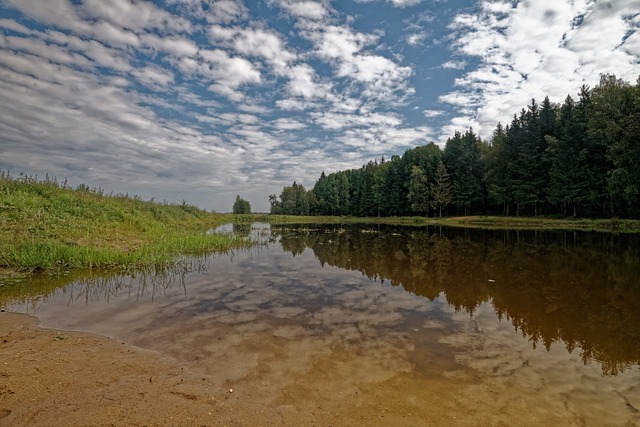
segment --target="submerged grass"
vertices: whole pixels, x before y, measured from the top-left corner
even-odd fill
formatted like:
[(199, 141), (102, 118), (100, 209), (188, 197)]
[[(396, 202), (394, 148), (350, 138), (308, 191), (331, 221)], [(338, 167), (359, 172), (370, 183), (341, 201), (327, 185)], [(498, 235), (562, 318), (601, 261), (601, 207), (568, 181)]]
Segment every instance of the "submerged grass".
[(171, 264), (179, 255), (206, 253), (251, 245), (247, 239), (207, 232), (218, 225), (234, 221), (234, 216), (207, 212), (189, 204), (161, 204), (126, 195), (107, 195), (101, 190), (82, 185), (75, 189), (47, 178), (43, 180), (23, 176), (15, 178), (2, 171), (0, 175), (0, 278), (38, 271), (50, 272), (75, 268), (136, 268)]

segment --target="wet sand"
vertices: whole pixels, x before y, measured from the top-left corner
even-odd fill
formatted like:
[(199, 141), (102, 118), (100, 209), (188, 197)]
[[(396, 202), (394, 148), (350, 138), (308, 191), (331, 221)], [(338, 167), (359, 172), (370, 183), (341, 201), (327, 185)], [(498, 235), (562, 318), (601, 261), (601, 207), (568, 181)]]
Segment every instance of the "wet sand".
[[(316, 390), (312, 393), (303, 383), (280, 390), (278, 383), (265, 383), (261, 375), (239, 379), (236, 384), (217, 382), (216, 375), (203, 374), (188, 363), (180, 363), (173, 358), (137, 348), (113, 339), (85, 333), (41, 329), (36, 318), (20, 314), (0, 313), (0, 425), (5, 426), (126, 426), (176, 425), (180, 426), (222, 425), (227, 426), (310, 425), (453, 425), (456, 421), (448, 416), (455, 407), (452, 403), (443, 405), (443, 396), (435, 394), (433, 401), (422, 402), (420, 414), (416, 413), (415, 407), (407, 398), (407, 390), (394, 390), (394, 380), (386, 381), (386, 392), (359, 390)], [(309, 382), (316, 384), (324, 372), (315, 369), (307, 373)]]
[[(381, 357), (381, 349), (328, 345), (326, 351), (311, 351), (297, 340), (270, 333), (261, 343), (253, 337), (250, 341), (257, 355), (255, 360), (233, 360), (252, 353), (248, 347), (241, 353), (223, 344), (234, 337), (227, 336), (214, 343), (202, 344), (210, 351), (187, 351), (180, 339), (193, 340), (175, 333), (175, 349), (163, 354), (138, 348), (111, 338), (80, 332), (69, 332), (40, 328), (36, 317), (0, 312), (0, 426), (303, 426), (440, 426), (635, 425), (640, 419), (637, 409), (640, 399), (633, 390), (627, 396), (615, 395), (614, 405), (603, 402), (607, 409), (594, 406), (592, 399), (573, 392), (569, 387), (540, 383), (534, 373), (488, 377), (480, 376), (472, 368), (441, 366), (442, 375), (417, 375), (411, 362), (401, 357)], [(430, 354), (420, 354), (419, 360), (429, 360)]]

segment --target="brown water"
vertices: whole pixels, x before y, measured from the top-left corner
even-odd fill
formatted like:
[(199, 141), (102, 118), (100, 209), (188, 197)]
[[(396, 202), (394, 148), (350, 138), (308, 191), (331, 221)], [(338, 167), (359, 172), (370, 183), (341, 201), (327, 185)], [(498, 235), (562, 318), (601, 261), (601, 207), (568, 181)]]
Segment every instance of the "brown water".
[(351, 411), (352, 418), (342, 418), (342, 425), (640, 425), (640, 240), (637, 236), (559, 232), (487, 231), (466, 229), (321, 226), (292, 226), (272, 229), (258, 224), (251, 230), (234, 230), (261, 236), (265, 244), (247, 251), (190, 261), (190, 269), (157, 275), (115, 276), (76, 281), (45, 296), (29, 297), (5, 304), (8, 309), (37, 315), (47, 327), (95, 332), (173, 356), (224, 387), (232, 387), (248, 396), (245, 404), (259, 412), (271, 408), (288, 411), (325, 414), (331, 408)]

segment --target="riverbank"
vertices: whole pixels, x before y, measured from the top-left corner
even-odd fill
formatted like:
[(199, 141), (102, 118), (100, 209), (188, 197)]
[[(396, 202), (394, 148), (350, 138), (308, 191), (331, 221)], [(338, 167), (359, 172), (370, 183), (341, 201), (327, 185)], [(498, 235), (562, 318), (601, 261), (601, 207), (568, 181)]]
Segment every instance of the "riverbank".
[(255, 425), (239, 408), (240, 402), (229, 391), (211, 383), (209, 378), (180, 365), (175, 359), (135, 347), (116, 340), (86, 333), (57, 331), (38, 327), (38, 319), (29, 316), (9, 313), (0, 313), (0, 393), (0, 426), (48, 426), (52, 424), (68, 426), (103, 425), (246, 425)]
[[(224, 379), (225, 372), (205, 371), (190, 363), (151, 351), (147, 351), (113, 339), (86, 333), (39, 328), (37, 318), (11, 313), (0, 313), (0, 408), (0, 426), (48, 426), (52, 424), (68, 426), (198, 426), (373, 425), (457, 425), (455, 403), (449, 400), (452, 390), (445, 389), (445, 381), (435, 379), (418, 389), (422, 393), (432, 393), (432, 399), (421, 404), (418, 412), (402, 399), (388, 399), (395, 394), (393, 382), (372, 391), (334, 390), (326, 372), (317, 372), (317, 376), (307, 379), (320, 388), (316, 389), (317, 397), (306, 394), (306, 382), (293, 387), (286, 376), (245, 375), (235, 383)], [(350, 395), (349, 399), (328, 397)], [(291, 365), (293, 372), (299, 369)]]
[(289, 224), (311, 224), (315, 223), (332, 224), (381, 224), (405, 226), (442, 226), (493, 229), (550, 230), (564, 230), (631, 233), (640, 233), (640, 220), (614, 219), (580, 219), (566, 218), (562, 219), (539, 217), (509, 217), (485, 216), (444, 217), (440, 218), (426, 217), (367, 217), (305, 216), (265, 215), (255, 217), (259, 220), (276, 225)]
[(347, 224), (351, 223), (420, 226), (432, 225), (500, 229), (576, 230), (624, 233), (640, 233), (640, 221), (614, 219), (566, 219), (478, 216), (437, 218), (415, 217), (364, 218), (350, 217), (314, 217), (270, 215), (233, 215), (208, 212), (184, 202), (178, 205), (143, 200), (136, 196), (105, 194), (104, 190), (83, 185), (75, 189), (51, 179), (40, 180), (23, 176), (16, 178), (0, 172), (0, 284), (35, 273), (66, 274), (75, 269), (104, 269), (121, 270), (160, 269), (171, 267), (181, 255), (201, 255), (214, 252), (222, 252), (253, 244), (247, 239), (240, 236), (211, 233), (212, 229), (224, 223), (263, 221), (273, 224), (316, 223)]
[(209, 232), (219, 225), (237, 220), (235, 216), (208, 212), (183, 202), (179, 205), (142, 200), (137, 196), (105, 194), (103, 190), (81, 186), (74, 189), (50, 179), (42, 181), (28, 177), (14, 178), (2, 173), (0, 177), (0, 279), (41, 272), (62, 274), (72, 269), (83, 268), (100, 269), (105, 268), (120, 269), (160, 268), (171, 266), (179, 255), (202, 254), (248, 246), (252, 243), (240, 237)]

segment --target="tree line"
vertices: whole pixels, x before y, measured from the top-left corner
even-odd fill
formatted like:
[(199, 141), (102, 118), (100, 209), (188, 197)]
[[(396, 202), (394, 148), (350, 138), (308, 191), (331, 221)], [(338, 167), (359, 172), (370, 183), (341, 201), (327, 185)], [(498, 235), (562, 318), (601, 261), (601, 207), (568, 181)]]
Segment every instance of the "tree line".
[(387, 216), (422, 215), (466, 215), (476, 213), (488, 213), (508, 215), (550, 215), (584, 217), (609, 217), (640, 218), (640, 76), (634, 85), (609, 74), (602, 74), (598, 85), (593, 88), (583, 85), (580, 89), (577, 100), (568, 95), (562, 104), (551, 103), (547, 95), (540, 104), (534, 99), (506, 125), (498, 123), (489, 141), (482, 140), (471, 128), (463, 133), (457, 132), (447, 140), (444, 149), (433, 143), (407, 150), (402, 156), (396, 154), (390, 159), (373, 160), (359, 168), (321, 175), (311, 190), (297, 183), (284, 187), (280, 195), (269, 195), (270, 213), (294, 215)]

